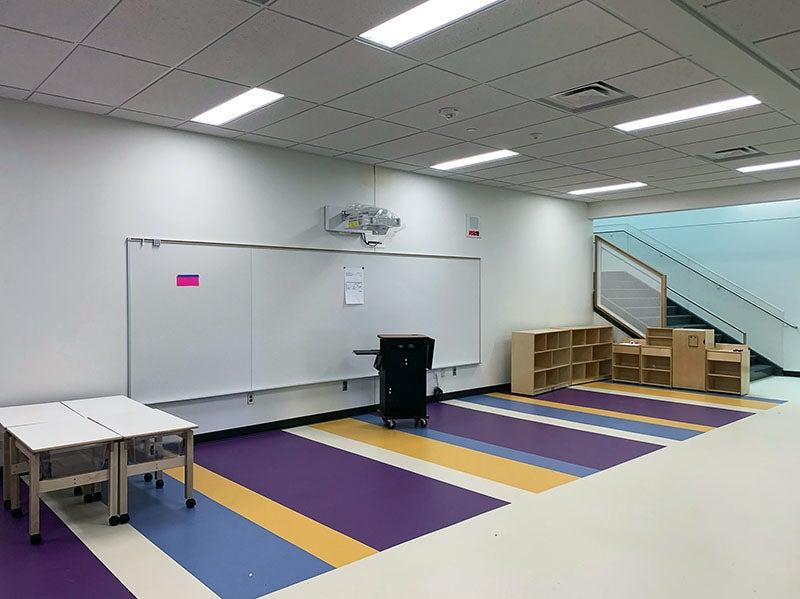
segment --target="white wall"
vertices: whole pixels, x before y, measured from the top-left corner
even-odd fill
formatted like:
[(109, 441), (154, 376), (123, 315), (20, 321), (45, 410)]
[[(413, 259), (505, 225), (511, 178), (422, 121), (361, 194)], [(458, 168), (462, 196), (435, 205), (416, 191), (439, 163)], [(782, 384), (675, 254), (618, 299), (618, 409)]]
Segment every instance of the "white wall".
[[(690, 257), (701, 264), (771, 304), (784, 313), (784, 319), (793, 324), (800, 324), (800, 200), (646, 215), (595, 220), (595, 225), (629, 224)], [(800, 332), (780, 325), (765, 315), (762, 319), (764, 328), (783, 335), (783, 365), (786, 370), (800, 371)]]
[[(322, 206), (373, 200), (373, 171), (371, 166), (35, 105), (0, 99), (0, 405), (121, 393), (127, 388), (125, 237), (135, 235), (252, 243), (358, 249), (360, 241), (331, 235), (323, 231)], [(504, 383), (510, 380), (510, 333), (514, 328), (591, 322), (591, 228), (586, 205), (380, 168), (377, 173), (377, 203), (398, 212), (407, 224), (386, 250), (482, 256), (482, 364), (441, 380), (446, 391)], [(375, 384), (370, 380), (352, 383), (345, 393), (339, 384), (296, 388), (261, 394), (251, 407), (241, 395), (168, 405), (171, 411), (197, 420), (204, 432), (375, 403)], [(481, 215), (483, 240), (466, 239), (464, 231), (465, 213)]]

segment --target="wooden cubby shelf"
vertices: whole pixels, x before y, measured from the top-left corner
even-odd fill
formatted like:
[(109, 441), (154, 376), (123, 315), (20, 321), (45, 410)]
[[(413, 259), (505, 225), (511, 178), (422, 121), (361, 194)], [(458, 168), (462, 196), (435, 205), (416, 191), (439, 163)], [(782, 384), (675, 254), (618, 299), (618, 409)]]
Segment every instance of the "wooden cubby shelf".
[(715, 349), (706, 351), (706, 387), (708, 391), (741, 395), (749, 394), (750, 380), (750, 352), (746, 345), (719, 344)]

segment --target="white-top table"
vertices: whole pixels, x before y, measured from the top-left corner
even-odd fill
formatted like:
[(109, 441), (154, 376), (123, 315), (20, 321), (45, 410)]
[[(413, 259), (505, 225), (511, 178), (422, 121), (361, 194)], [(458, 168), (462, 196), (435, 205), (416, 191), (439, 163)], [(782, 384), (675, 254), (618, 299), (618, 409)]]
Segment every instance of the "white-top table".
[(152, 411), (149, 407), (137, 401), (125, 396), (109, 396), (103, 397), (64, 401), (63, 405), (84, 417), (91, 418), (112, 414), (133, 412), (138, 410), (145, 411)]

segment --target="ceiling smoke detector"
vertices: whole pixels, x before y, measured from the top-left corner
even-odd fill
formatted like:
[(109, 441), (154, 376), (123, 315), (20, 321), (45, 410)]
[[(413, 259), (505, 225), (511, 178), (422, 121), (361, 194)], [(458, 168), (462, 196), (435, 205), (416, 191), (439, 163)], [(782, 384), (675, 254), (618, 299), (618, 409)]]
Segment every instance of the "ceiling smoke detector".
[(753, 146), (743, 146), (739, 147), (726, 149), (700, 155), (700, 156), (715, 162), (721, 162), (748, 157), (752, 157), (765, 155), (764, 152)]
[(452, 107), (444, 107), (439, 110), (439, 115), (447, 120), (451, 120), (457, 117), (459, 113), (458, 108)]
[(627, 101), (635, 98), (635, 96), (601, 81), (562, 92), (540, 99), (544, 103), (575, 113), (586, 111)]

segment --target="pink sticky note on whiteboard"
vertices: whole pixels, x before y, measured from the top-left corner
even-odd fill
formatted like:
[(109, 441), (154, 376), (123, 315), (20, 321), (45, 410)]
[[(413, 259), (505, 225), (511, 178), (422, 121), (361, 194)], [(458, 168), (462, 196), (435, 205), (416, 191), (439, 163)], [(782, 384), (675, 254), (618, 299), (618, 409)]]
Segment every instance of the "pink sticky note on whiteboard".
[(200, 278), (199, 274), (179, 274), (176, 278), (176, 285), (179, 287), (200, 287)]

